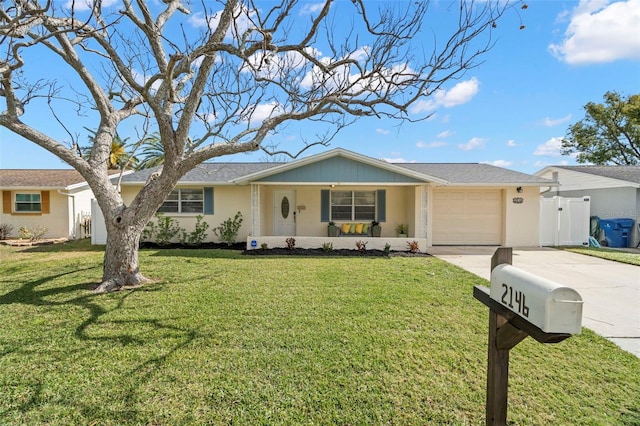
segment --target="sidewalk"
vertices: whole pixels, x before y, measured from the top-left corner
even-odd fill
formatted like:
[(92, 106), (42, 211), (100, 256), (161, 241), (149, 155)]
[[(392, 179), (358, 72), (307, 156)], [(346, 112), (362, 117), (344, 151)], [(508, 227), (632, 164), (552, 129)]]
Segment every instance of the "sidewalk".
[[(613, 342), (623, 349), (640, 357), (640, 267), (549, 248), (513, 248), (513, 266), (577, 290), (584, 300), (582, 325)], [(438, 246), (427, 249), (428, 253), (488, 280), (490, 279), (491, 257), (498, 247), (454, 246)]]

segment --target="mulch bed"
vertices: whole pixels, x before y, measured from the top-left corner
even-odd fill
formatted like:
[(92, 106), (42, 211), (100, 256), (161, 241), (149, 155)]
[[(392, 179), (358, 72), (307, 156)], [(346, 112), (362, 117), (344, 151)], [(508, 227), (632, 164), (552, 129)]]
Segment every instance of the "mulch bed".
[(25, 239), (15, 239), (1, 240), (0, 244), (17, 247), (23, 247), (47, 245), (64, 243), (69, 240), (65, 238), (57, 238), (55, 239), (43, 239), (32, 241)]
[(277, 248), (246, 250), (246, 243), (237, 243), (230, 245), (218, 243), (205, 243), (195, 246), (190, 246), (178, 244), (161, 245), (145, 242), (140, 244), (140, 249), (227, 249), (241, 251), (246, 255), (255, 256), (292, 256), (337, 257), (347, 256), (356, 257), (430, 257), (429, 253), (404, 251), (390, 251), (388, 254), (381, 250), (372, 249), (372, 250), (361, 251), (353, 249), (335, 249), (330, 251), (326, 251), (320, 248), (310, 249), (295, 248), (291, 249), (285, 248)]

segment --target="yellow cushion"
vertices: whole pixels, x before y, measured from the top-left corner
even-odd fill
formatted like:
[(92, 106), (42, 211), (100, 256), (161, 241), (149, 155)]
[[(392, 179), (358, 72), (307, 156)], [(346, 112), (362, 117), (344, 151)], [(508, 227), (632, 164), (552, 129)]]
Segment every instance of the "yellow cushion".
[(361, 223), (357, 223), (355, 229), (355, 233), (359, 234), (363, 232), (363, 224)]
[(351, 225), (348, 223), (343, 223), (341, 227), (341, 231), (344, 233), (349, 233), (350, 231)]

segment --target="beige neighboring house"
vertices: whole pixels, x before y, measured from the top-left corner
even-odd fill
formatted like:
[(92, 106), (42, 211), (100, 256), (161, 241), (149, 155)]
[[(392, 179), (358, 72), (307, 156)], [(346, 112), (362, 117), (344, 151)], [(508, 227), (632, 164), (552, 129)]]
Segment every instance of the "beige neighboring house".
[(48, 230), (43, 238), (63, 238), (72, 239), (83, 238), (89, 235), (91, 229), (86, 226), (90, 217), (92, 192), (85, 180), (76, 170), (50, 169), (0, 169), (0, 189), (2, 193), (0, 223), (13, 226), (12, 237), (17, 236), (21, 227), (29, 228), (44, 227)]
[[(317, 248), (329, 242), (336, 248), (355, 248), (355, 242), (365, 240), (368, 248), (382, 249), (387, 242), (394, 249), (406, 250), (408, 241), (417, 240), (422, 248), (435, 245), (539, 246), (539, 196), (541, 189), (554, 184), (551, 180), (485, 164), (469, 163), (390, 163), (339, 148), (286, 163), (265, 163), (215, 162), (203, 163), (183, 176), (161, 208), (165, 215), (175, 218), (186, 231), (192, 230), (197, 216), (201, 214), (210, 227), (207, 241), (218, 241), (211, 230), (240, 211), (244, 219), (237, 241), (246, 241), (249, 249), (266, 244), (270, 247), (282, 247), (289, 236), (295, 238), (297, 248)], [(147, 169), (124, 176), (121, 183), (122, 196), (127, 204), (132, 200), (155, 169)], [(356, 225), (350, 233), (335, 237), (328, 237), (328, 222), (334, 222), (341, 227), (346, 224)], [(381, 223), (381, 237), (374, 237), (369, 233), (357, 234), (358, 229), (365, 229), (374, 220)], [(397, 224), (408, 224), (408, 235), (400, 238), (396, 233)]]

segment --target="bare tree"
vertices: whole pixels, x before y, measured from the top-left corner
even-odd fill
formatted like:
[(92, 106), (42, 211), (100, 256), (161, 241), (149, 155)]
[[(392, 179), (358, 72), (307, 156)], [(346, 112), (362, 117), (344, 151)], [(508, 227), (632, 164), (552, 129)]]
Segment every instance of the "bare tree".
[[(504, 0), (454, 1), (449, 5), (450, 31), (444, 35), (427, 30), (429, 2), (379, 2), (322, 0), (319, 4), (289, 0), (269, 2), (246, 1), (128, 0), (110, 8), (101, 0), (46, 0), (7, 0), (0, 2), (0, 94), (6, 102), (0, 118), (2, 126), (53, 153), (81, 173), (91, 187), (107, 222), (107, 241), (102, 282), (97, 291), (109, 291), (125, 285), (137, 285), (147, 279), (139, 272), (138, 245), (142, 230), (182, 175), (205, 160), (230, 154), (269, 149), (264, 139), (289, 123), (306, 120), (324, 124), (323, 131), (285, 150), (294, 157), (315, 144), (328, 144), (337, 132), (361, 117), (391, 117), (402, 121), (420, 119), (409, 115), (409, 107), (433, 94), (446, 82), (461, 76), (492, 47), (492, 28), (512, 5)], [(152, 176), (129, 206), (109, 180), (107, 170), (112, 142), (124, 124), (159, 134), (164, 153), (163, 169)], [(58, 139), (41, 128), (43, 118), (28, 114), (39, 105), (48, 106), (51, 120), (57, 122), (68, 136)], [(78, 154), (77, 122), (96, 130), (88, 159)], [(195, 22), (204, 24), (199, 32), (188, 25)], [(36, 77), (45, 62), (47, 74)], [(337, 14), (343, 18), (337, 28)]]

